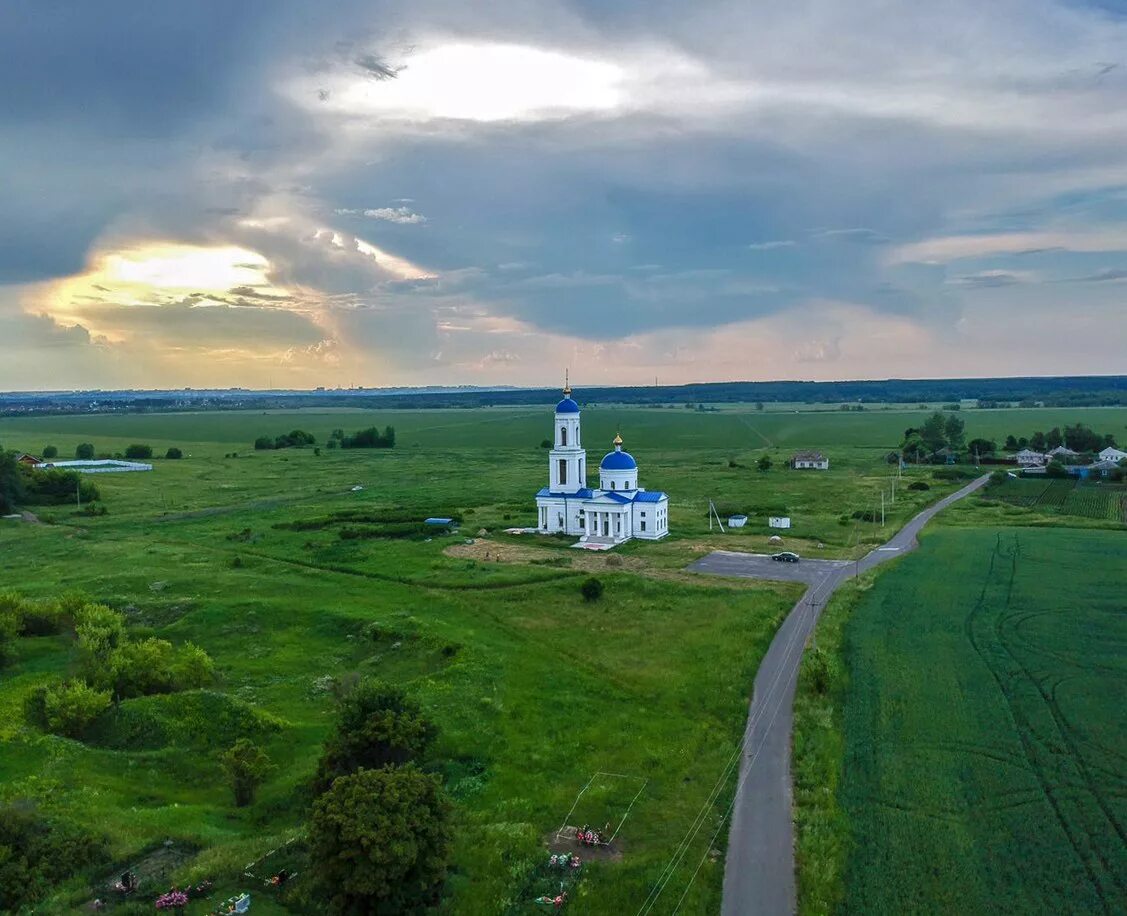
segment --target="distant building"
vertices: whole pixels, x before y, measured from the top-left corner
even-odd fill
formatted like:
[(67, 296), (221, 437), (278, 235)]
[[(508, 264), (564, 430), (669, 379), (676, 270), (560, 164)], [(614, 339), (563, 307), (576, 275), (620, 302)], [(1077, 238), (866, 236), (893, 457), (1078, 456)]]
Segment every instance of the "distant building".
[(1045, 456), (1047, 460), (1078, 457), (1079, 453), (1063, 445), (1061, 445), (1047, 452)]
[(1127, 452), (1117, 448), (1110, 446), (1098, 452), (1098, 459), (1101, 461), (1111, 461), (1117, 463), (1127, 458)]
[(1088, 466), (1089, 476), (1099, 476), (1104, 478), (1108, 477), (1113, 470), (1119, 469), (1119, 465), (1117, 461), (1111, 460), (1100, 460)]
[(795, 469), (806, 469), (829, 470), (829, 460), (822, 453), (815, 451), (801, 451), (794, 454), (790, 460), (791, 467)]
[(17, 456), (17, 462), (24, 465), (31, 466), (36, 466), (42, 463), (42, 459), (28, 453), (22, 453)]
[(1021, 467), (1038, 467), (1044, 465), (1046, 461), (1045, 454), (1026, 448), (1021, 450), (1014, 455), (1014, 459)]

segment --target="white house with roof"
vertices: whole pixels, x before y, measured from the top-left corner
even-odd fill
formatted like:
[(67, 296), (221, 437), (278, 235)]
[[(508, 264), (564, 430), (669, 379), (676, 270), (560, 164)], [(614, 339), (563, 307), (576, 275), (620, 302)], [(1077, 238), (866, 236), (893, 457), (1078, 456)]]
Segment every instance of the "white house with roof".
[(586, 478), (586, 453), (581, 440), (580, 407), (572, 398), (570, 386), (564, 388), (564, 397), (556, 406), (554, 418), (554, 446), (549, 454), (549, 484), (536, 494), (538, 516), (537, 529), (542, 533), (579, 535), (581, 544), (612, 545), (634, 538), (656, 540), (668, 535), (668, 496), (663, 492), (646, 490), (639, 485), (639, 470), (634, 458), (622, 449), (622, 438), (616, 435), (612, 450), (605, 455), (599, 465), (599, 489), (588, 488)]
[(1098, 459), (1101, 461), (1111, 461), (1117, 463), (1127, 458), (1127, 452), (1112, 446), (1108, 446), (1098, 453)]
[(1018, 465), (1025, 467), (1035, 467), (1045, 465), (1045, 457), (1043, 453), (1028, 448), (1024, 448), (1019, 451), (1013, 456)]

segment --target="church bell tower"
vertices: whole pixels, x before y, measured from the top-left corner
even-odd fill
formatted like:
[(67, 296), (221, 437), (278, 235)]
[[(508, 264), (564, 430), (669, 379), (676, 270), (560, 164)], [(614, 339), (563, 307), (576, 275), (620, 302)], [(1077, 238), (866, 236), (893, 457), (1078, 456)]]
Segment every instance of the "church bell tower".
[(554, 417), (553, 447), (549, 455), (549, 490), (554, 493), (573, 494), (586, 487), (586, 453), (582, 447), (581, 436), (580, 410), (578, 405), (571, 397), (572, 391), (565, 377), (564, 397), (557, 405)]

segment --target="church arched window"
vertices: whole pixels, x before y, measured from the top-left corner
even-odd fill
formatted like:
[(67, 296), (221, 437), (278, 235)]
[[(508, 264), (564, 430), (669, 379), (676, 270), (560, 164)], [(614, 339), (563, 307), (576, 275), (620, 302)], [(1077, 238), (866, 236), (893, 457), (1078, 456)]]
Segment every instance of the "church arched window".
[(566, 426), (561, 426), (560, 431), (560, 445), (566, 447), (567, 445), (567, 430)]

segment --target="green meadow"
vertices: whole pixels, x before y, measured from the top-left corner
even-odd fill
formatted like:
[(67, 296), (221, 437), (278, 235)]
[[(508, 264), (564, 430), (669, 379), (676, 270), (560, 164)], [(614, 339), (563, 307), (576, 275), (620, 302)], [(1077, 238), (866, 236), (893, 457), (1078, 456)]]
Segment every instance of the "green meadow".
[[(69, 912), (105, 892), (106, 880), (172, 841), (178, 853), (169, 873), (174, 881), (215, 879), (217, 893), (258, 892), (257, 912), (285, 912), (279, 902), (242, 878), (244, 865), (301, 833), (309, 805), (308, 784), (333, 719), (332, 679), (368, 673), (405, 686), (441, 730), (433, 763), (455, 804), (456, 837), (443, 913), (535, 912), (530, 902), (548, 839), (596, 773), (620, 774), (620, 783), (599, 776), (571, 819), (601, 825), (627, 815), (616, 843), (620, 858), (588, 864), (568, 906), (574, 913), (636, 913), (654, 886), (667, 879), (656, 912), (718, 912), (724, 852), (707, 844), (731, 796), (712, 789), (743, 734), (749, 684), (774, 631), (799, 594), (798, 586), (696, 578), (682, 568), (708, 549), (766, 550), (767, 515), (791, 515), (787, 544), (808, 556), (859, 556), (923, 506), (958, 486), (924, 467), (906, 469), (893, 499), (887, 454), (926, 413), (918, 410), (826, 411), (594, 407), (584, 411), (583, 439), (593, 466), (618, 430), (639, 462), (641, 484), (671, 493), (671, 538), (595, 556), (569, 549), (569, 540), (503, 533), (536, 521), (532, 497), (545, 480), (551, 405), (543, 409), (239, 412), (0, 419), (2, 447), (34, 452), (54, 444), (64, 459), (83, 441), (110, 455), (136, 442), (184, 449), (184, 460), (155, 459), (150, 473), (96, 475), (107, 515), (87, 517), (68, 506), (32, 507), (40, 521), (0, 520), (0, 562), (6, 586), (33, 597), (78, 590), (125, 613), (132, 633), (197, 644), (214, 658), (219, 677), (214, 688), (122, 701), (81, 741), (42, 734), (23, 720), (23, 698), (36, 687), (74, 670), (75, 650), (67, 636), (24, 637), (0, 678), (0, 794), (6, 799), (30, 798), (108, 833), (114, 860), (102, 873), (76, 875), (36, 912)], [(1123, 436), (1127, 410), (1094, 408), (1081, 410), (966, 410), (966, 435), (998, 438), (1077, 421)], [(323, 444), (330, 431), (374, 425), (398, 431), (394, 450), (252, 450), (254, 438), (305, 428)], [(264, 747), (275, 766), (251, 807), (235, 809), (217, 755), (243, 735)], [(785, 460), (795, 448), (820, 448), (832, 461), (826, 473), (787, 471)], [(752, 516), (745, 529), (709, 532), (708, 502)], [(417, 522), (437, 514), (462, 518), (458, 534), (423, 533)], [(601, 600), (584, 603), (578, 586), (592, 574), (607, 585)], [(882, 490), (887, 498), (885, 527), (853, 515), (877, 510)], [(755, 468), (763, 454), (775, 463), (766, 473)]]

